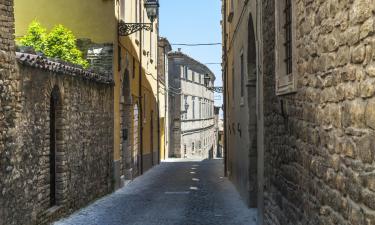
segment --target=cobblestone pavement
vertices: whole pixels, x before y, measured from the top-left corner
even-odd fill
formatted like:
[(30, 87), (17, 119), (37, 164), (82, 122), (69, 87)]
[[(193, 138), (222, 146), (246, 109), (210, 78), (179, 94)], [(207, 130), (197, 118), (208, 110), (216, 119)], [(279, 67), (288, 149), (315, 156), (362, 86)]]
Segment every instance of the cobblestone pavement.
[(233, 185), (227, 179), (222, 177), (223, 165), (222, 160), (188, 161), (173, 161), (165, 162), (146, 173), (115, 193), (99, 200), (69, 217), (55, 223), (55, 225), (256, 225), (256, 210), (247, 208), (236, 191)]

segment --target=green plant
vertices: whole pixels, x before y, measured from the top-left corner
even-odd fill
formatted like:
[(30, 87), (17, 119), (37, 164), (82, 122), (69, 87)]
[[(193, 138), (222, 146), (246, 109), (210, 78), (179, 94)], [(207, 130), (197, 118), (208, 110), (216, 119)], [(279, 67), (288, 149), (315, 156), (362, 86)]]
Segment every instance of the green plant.
[(28, 46), (32, 47), (37, 51), (44, 53), (46, 56), (50, 57), (59, 58), (65, 61), (80, 65), (84, 67), (84, 68), (88, 68), (89, 64), (83, 57), (81, 51), (77, 48), (76, 43), (76, 39), (72, 31), (68, 29), (62, 25), (56, 25), (48, 34), (45, 28), (42, 27), (40, 23), (34, 20), (29, 26), (27, 34), (19, 40), (19, 43), (24, 46)]
[(43, 52), (44, 48), (44, 42), (47, 34), (46, 29), (42, 27), (40, 23), (38, 21), (34, 20), (35, 21), (32, 21), (28, 28), (27, 34), (19, 40), (19, 42), (22, 46), (26, 46), (33, 47), (35, 51), (42, 52)]

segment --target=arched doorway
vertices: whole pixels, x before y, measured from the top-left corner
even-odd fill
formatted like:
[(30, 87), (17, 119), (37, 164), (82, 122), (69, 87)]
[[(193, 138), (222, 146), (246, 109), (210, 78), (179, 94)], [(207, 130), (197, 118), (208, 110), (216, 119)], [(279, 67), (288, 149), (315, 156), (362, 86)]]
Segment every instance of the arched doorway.
[(152, 109), (151, 111), (150, 128), (150, 143), (151, 159), (151, 163), (153, 167), (154, 164), (154, 114)]
[(139, 152), (139, 114), (138, 103), (134, 104), (133, 113), (133, 143), (132, 160), (133, 172), (133, 176), (139, 175), (138, 174), (140, 170), (140, 165), (139, 161), (140, 157)]
[(252, 16), (250, 14), (248, 24), (248, 38), (247, 61), (247, 92), (249, 119), (249, 138), (250, 142), (249, 149), (249, 207), (257, 207), (257, 156), (258, 156), (257, 149), (257, 75), (256, 70), (257, 60), (256, 43), (254, 27)]
[(129, 131), (131, 127), (131, 112), (132, 104), (129, 75), (129, 70), (125, 69), (124, 75), (122, 78), (122, 92), (121, 101), (122, 105), (121, 114), (122, 121), (121, 126), (122, 139), (121, 143), (122, 148), (123, 172), (125, 180), (131, 180), (133, 177), (133, 173), (132, 169), (133, 165), (132, 160), (132, 151), (131, 140), (129, 136)]
[(65, 155), (60, 153), (64, 152), (63, 151), (63, 137), (62, 114), (62, 100), (60, 90), (58, 86), (54, 86), (51, 92), (50, 98), (49, 113), (49, 121), (50, 131), (49, 140), (50, 144), (49, 153), (49, 177), (48, 181), (49, 189), (49, 207), (53, 207), (62, 204), (64, 196), (62, 195), (64, 192), (64, 187), (60, 181), (64, 175), (62, 167), (65, 166), (61, 163), (65, 161), (62, 157)]

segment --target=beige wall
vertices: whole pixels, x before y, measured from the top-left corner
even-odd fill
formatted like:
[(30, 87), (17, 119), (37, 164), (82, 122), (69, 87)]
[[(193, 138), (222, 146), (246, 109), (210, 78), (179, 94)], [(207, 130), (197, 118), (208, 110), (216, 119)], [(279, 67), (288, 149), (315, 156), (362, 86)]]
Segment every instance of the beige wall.
[(115, 12), (114, 0), (52, 0), (15, 0), (15, 29), (16, 37), (23, 36), (26, 32), (29, 24), (35, 19), (42, 23), (42, 25), (49, 29), (58, 24), (61, 24), (73, 31), (74, 35), (78, 38), (88, 38), (97, 43), (112, 43), (116, 36), (117, 30)]

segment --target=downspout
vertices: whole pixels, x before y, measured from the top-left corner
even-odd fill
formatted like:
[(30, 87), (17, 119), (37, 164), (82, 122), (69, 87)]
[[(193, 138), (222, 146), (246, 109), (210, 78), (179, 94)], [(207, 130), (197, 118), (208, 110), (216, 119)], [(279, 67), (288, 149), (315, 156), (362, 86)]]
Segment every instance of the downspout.
[[(161, 146), (160, 137), (161, 139), (160, 132), (160, 107), (159, 90), (160, 86), (159, 82), (159, 67), (157, 66), (157, 118), (158, 128), (157, 126), (158, 138), (158, 164), (160, 164), (160, 154)], [(157, 40), (156, 47), (157, 45), (156, 52), (156, 66), (157, 64), (158, 66), (159, 48), (158, 42), (159, 40), (159, 22), (158, 20), (157, 27), (157, 31), (156, 29), (157, 35)], [(159, 14), (158, 12), (157, 18), (159, 18)], [(150, 41), (152, 41), (151, 39)]]
[[(164, 57), (163, 61), (163, 65), (164, 69), (163, 68), (164, 78), (164, 90), (165, 102), (164, 119), (165, 126), (164, 133), (167, 130), (166, 127), (169, 126), (169, 121), (167, 121), (167, 105), (169, 105), (169, 97), (168, 99), (169, 92), (167, 89), (167, 84), (168, 80), (166, 78), (166, 70), (167, 72), (166, 63), (166, 56), (165, 58), (166, 52), (166, 46), (163, 46), (163, 57)], [(166, 150), (167, 142), (170, 140), (167, 140), (167, 137), (169, 137), (169, 133), (167, 136), (166, 133), (165, 134), (164, 145), (165, 145), (164, 150), (164, 161), (166, 158)], [(169, 132), (169, 128), (168, 129), (168, 134)], [(168, 151), (169, 153), (169, 148)]]
[(223, 72), (223, 78), (224, 82), (223, 86), (224, 108), (224, 175), (228, 177), (228, 156), (227, 135), (227, 86), (227, 35), (226, 37), (227, 29), (227, 0), (224, 0), (224, 10), (223, 8), (224, 15), (223, 19), (224, 33), (223, 32), (224, 38), (224, 46), (223, 63), (224, 67)]
[[(140, 43), (139, 52), (140, 59), (139, 68), (139, 113), (140, 133), (140, 159), (141, 163), (140, 174), (143, 174), (143, 115), (142, 98), (143, 100), (142, 93), (142, 57), (143, 59), (142, 52), (143, 45), (142, 40), (142, 30), (140, 30), (139, 43)], [(142, 5), (140, 0), (139, 2), (139, 20), (141, 20), (142, 16)]]

